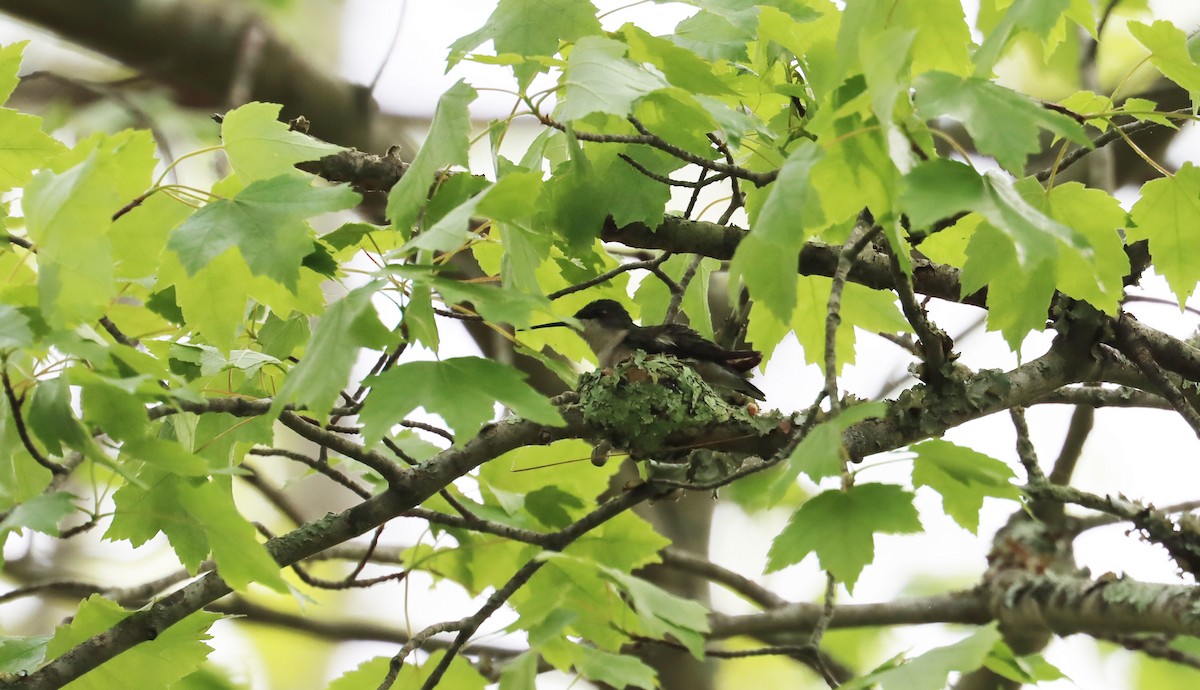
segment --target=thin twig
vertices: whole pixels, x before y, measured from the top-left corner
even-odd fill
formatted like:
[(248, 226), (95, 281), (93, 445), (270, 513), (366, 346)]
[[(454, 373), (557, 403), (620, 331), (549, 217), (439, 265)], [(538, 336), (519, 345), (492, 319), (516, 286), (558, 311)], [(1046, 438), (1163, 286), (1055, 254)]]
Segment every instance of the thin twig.
[(776, 608), (788, 605), (790, 602), (752, 580), (701, 557), (673, 547), (666, 547), (660, 553), (663, 566), (698, 575), (722, 585), (765, 608)]
[(239, 467), (244, 473), (238, 476), (257, 491), (280, 512), (288, 518), (295, 525), (300, 525), (305, 522), (305, 518), (299, 509), (291, 502), (286, 493), (268, 483), (256, 468), (243, 461)]
[(656, 270), (670, 256), (669, 252), (653, 259), (622, 264), (593, 278), (578, 284), (567, 287), (551, 293), (546, 297), (550, 300), (556, 300), (567, 295), (575, 293), (606, 282), (623, 273), (634, 270)]
[(942, 369), (946, 361), (945, 335), (931, 323), (925, 310), (917, 301), (912, 285), (910, 276), (904, 273), (897, 254), (898, 248), (890, 246), (888, 241), (886, 253), (897, 293), (906, 320), (912, 325), (918, 338), (920, 349), (919, 355), (925, 364), (923, 378), (931, 385), (939, 385), (946, 377)]
[(1026, 471), (1029, 483), (1043, 483), (1047, 480), (1040, 467), (1032, 441), (1023, 408), (1018, 406), (1010, 409), (1010, 417), (1013, 423), (1017, 436), (1016, 449), (1020, 461)]
[(261, 456), (274, 456), (283, 457), (297, 461), (324, 475), (364, 499), (372, 496), (371, 492), (355, 483), (350, 477), (325, 463), (298, 452), (280, 448), (251, 448), (249, 454)]
[[(744, 196), (740, 189), (738, 178), (731, 176), (731, 198), (730, 203), (718, 221), (721, 226), (729, 222), (736, 210), (744, 205)], [(713, 133), (708, 133), (707, 137), (724, 156), (727, 164), (734, 165), (736, 160), (726, 142)]]
[[(764, 186), (774, 181), (778, 175), (778, 171), (756, 172), (734, 165), (712, 161), (702, 156), (697, 155), (671, 144), (660, 137), (651, 133), (633, 117), (629, 119), (641, 133), (636, 135), (597, 134), (575, 130), (572, 133), (578, 140), (605, 143), (640, 144), (659, 149), (681, 160), (710, 170), (746, 180), (760, 187)], [(530, 103), (532, 113), (543, 125), (566, 132), (567, 126), (540, 112)]]
[(666, 312), (663, 323), (674, 323), (681, 307), (682, 300), (691, 281), (693, 280), (704, 257), (695, 255), (678, 282), (679, 290), (673, 293)]
[[(1120, 139), (1127, 136), (1161, 125), (1160, 123), (1149, 120), (1139, 120), (1134, 122), (1112, 127), (1093, 140), (1090, 146), (1080, 146), (1069, 152), (1053, 165), (1037, 173), (1034, 177), (1040, 182), (1046, 182), (1052, 176), (1072, 166), (1089, 153)], [(1190, 117), (1191, 113), (1190, 107), (1161, 114), (1165, 117), (1175, 116)]]
[(1077, 462), (1081, 455), (1084, 444), (1094, 425), (1095, 410), (1092, 406), (1078, 405), (1072, 413), (1072, 417), (1068, 425), (1067, 433), (1048, 479), (1051, 483), (1063, 485), (1069, 484), (1073, 475)]
[[(394, 682), (406, 656), (419, 647), (424, 640), (439, 632), (458, 631), (457, 636), (426, 680), (422, 688), (426, 690), (436, 687), (453, 659), (479, 627), (548, 561), (542, 560), (531, 560), (523, 566), (500, 588), (495, 591), (475, 614), (459, 620), (441, 623), (428, 627), (413, 637), (413, 643), (404, 645), (392, 659), (387, 676), (379, 686), (380, 690), (387, 690)], [(556, 533), (547, 536), (546, 549), (554, 551), (560, 551), (590, 530), (653, 496), (656, 490), (652, 484), (645, 483), (610, 500), (579, 520)]]
[(0, 377), (19, 438), (26, 450), (36, 462), (56, 475), (66, 474), (68, 470), (62, 465), (51, 460), (38, 449), (29, 434), (21, 409), (23, 402), (23, 397), (18, 399), (9, 377), (7, 359), (0, 364)]
[(1192, 428), (1195, 434), (1200, 438), (1200, 416), (1180, 390), (1169, 378), (1163, 369), (1157, 364), (1145, 342), (1128, 324), (1129, 315), (1123, 315), (1114, 321), (1114, 325), (1117, 344), (1122, 353), (1129, 358), (1154, 386), (1157, 390)]

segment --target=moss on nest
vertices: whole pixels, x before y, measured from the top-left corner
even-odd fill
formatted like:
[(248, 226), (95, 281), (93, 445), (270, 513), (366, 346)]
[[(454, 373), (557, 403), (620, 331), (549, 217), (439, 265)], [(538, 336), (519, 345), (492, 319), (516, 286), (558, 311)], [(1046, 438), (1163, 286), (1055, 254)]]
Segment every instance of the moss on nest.
[(743, 407), (732, 405), (704, 381), (696, 371), (676, 358), (668, 355), (649, 355), (640, 351), (611, 369), (599, 370), (581, 376), (578, 387), (580, 408), (586, 422), (599, 431), (614, 445), (628, 451), (636, 457), (652, 456), (663, 450), (668, 437), (683, 430), (692, 431), (732, 420), (753, 424), (754, 419)]

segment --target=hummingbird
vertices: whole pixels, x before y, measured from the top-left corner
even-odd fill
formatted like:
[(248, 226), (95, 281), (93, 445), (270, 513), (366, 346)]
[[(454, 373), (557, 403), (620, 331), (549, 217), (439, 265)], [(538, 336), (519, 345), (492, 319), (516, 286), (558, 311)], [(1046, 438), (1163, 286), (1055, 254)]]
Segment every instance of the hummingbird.
[[(590, 303), (575, 313), (574, 317), (582, 327), (581, 335), (596, 356), (600, 367), (610, 368), (632, 356), (635, 351), (674, 356), (692, 368), (711, 386), (720, 391), (734, 391), (759, 401), (765, 400), (765, 394), (746, 379), (746, 373), (761, 362), (763, 353), (753, 350), (728, 350), (709, 340), (687, 326), (673, 323), (646, 327), (636, 325), (626, 309), (620, 303), (610, 299), (600, 299)], [(570, 327), (565, 321), (532, 326), (533, 328)]]

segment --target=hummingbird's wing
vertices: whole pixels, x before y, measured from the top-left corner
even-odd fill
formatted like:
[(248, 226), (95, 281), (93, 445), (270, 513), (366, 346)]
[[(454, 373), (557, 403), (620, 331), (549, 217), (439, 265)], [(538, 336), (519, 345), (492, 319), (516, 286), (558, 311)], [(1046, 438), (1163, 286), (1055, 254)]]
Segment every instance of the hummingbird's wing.
[(746, 372), (758, 365), (762, 359), (762, 354), (754, 350), (727, 350), (705, 338), (689, 327), (682, 324), (666, 324), (655, 328), (654, 336), (643, 349), (654, 354), (668, 354), (701, 360), (715, 362), (739, 372)]

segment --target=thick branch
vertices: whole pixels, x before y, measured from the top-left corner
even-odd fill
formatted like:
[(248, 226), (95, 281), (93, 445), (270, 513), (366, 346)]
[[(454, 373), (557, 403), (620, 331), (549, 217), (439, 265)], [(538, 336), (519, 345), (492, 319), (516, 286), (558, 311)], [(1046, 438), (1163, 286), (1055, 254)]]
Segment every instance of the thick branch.
[[(1023, 576), (1020, 580), (985, 591), (975, 590), (936, 596), (901, 600), (887, 603), (842, 605), (835, 607), (830, 628), (870, 627), (938, 623), (980, 625), (998, 619), (1011, 626), (1023, 629), (1047, 629), (1060, 636), (1081, 633), (1105, 636), (1141, 633), (1200, 635), (1200, 618), (1194, 614), (1200, 595), (1195, 586), (1143, 583), (1128, 579), (1101, 581), (1058, 574), (1054, 576)], [(820, 604), (797, 603), (760, 613), (736, 616), (713, 615), (712, 620), (712, 638), (779, 633), (805, 634), (814, 625), (821, 613)]]
[[(268, 542), (267, 547), (278, 563), (287, 565), (364, 533), (422, 502), (447, 484), (485, 462), (517, 447), (534, 444), (547, 444), (560, 439), (582, 435), (584, 430), (577, 419), (565, 427), (555, 428), (524, 421), (501, 423), (490, 428), (461, 448), (451, 448), (414, 468), (403, 483), (340, 514), (331, 514)], [(95, 636), (12, 684), (14, 688), (52, 690), (80, 677), (116, 655), (148, 639), (153, 639), (168, 627), (230, 592), (230, 588), (215, 572), (209, 574), (161, 599), (148, 608), (135, 613), (111, 628)]]

